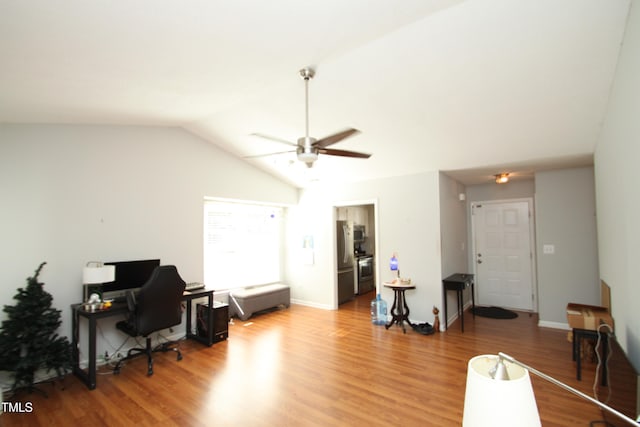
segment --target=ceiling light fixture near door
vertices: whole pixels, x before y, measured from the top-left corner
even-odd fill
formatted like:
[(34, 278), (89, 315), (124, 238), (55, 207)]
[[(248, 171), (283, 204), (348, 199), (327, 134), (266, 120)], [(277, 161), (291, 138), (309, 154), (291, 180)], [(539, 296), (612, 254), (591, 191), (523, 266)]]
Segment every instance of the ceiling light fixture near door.
[(498, 184), (503, 184), (508, 182), (509, 180), (509, 173), (500, 173), (502, 174), (498, 174), (494, 175), (495, 179), (495, 182)]

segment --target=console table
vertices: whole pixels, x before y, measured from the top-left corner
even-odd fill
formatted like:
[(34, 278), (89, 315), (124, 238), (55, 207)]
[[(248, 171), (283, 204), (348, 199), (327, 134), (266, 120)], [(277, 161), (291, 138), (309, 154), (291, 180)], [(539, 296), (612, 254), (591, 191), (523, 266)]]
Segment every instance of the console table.
[(406, 321), (411, 326), (413, 326), (408, 318), (409, 314), (409, 308), (407, 304), (404, 292), (410, 289), (415, 289), (415, 286), (410, 284), (392, 283), (384, 283), (384, 286), (390, 288), (394, 291), (394, 300), (391, 309), (392, 320), (384, 326), (387, 329), (395, 323), (402, 327), (403, 333), (407, 333), (403, 322)]
[(447, 311), (447, 291), (451, 290), (456, 291), (457, 297), (457, 306), (458, 314), (461, 320), (461, 331), (464, 332), (464, 308), (463, 291), (467, 288), (471, 287), (472, 303), (472, 307), (475, 308), (474, 276), (473, 274), (457, 273), (443, 279), (444, 299), (444, 306), (445, 310), (444, 319), (445, 329), (448, 328), (447, 324), (448, 320)]
[[(126, 302), (115, 303), (108, 309), (93, 311), (86, 311), (81, 303), (71, 305), (72, 317), (72, 353), (73, 373), (81, 379), (90, 390), (96, 389), (96, 327), (98, 319), (110, 317), (118, 315), (124, 315), (128, 313), (128, 307)], [(207, 337), (202, 337), (192, 332), (191, 324), (192, 310), (192, 303), (194, 299), (207, 297), (209, 306), (213, 308), (213, 290), (202, 289), (193, 291), (185, 291), (181, 300), (186, 302), (186, 337), (201, 342), (210, 347), (214, 342), (213, 337), (214, 333), (213, 322), (213, 316), (208, 317)], [(88, 322), (88, 369), (86, 371), (80, 367), (79, 352), (79, 324), (80, 318), (85, 318)]]

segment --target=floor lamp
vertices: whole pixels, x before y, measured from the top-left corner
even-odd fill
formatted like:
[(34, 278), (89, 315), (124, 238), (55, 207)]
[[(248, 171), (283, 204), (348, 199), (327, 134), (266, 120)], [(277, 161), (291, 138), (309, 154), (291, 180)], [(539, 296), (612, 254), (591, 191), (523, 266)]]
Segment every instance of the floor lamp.
[(539, 427), (541, 423), (530, 379), (529, 372), (542, 378), (574, 394), (597, 405), (602, 409), (613, 414), (630, 425), (638, 427), (639, 423), (616, 410), (589, 396), (503, 353), (496, 355), (482, 355), (474, 357), (469, 361), (468, 367), (463, 420), (463, 427), (498, 427), (502, 426)]

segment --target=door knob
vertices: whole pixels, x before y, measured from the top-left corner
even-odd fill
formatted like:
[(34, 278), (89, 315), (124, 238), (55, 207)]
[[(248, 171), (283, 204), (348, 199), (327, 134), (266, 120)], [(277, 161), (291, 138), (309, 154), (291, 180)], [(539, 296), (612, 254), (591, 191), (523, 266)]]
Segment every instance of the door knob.
[(479, 258), (477, 261), (478, 264), (481, 264), (482, 262), (481, 258), (480, 260)]

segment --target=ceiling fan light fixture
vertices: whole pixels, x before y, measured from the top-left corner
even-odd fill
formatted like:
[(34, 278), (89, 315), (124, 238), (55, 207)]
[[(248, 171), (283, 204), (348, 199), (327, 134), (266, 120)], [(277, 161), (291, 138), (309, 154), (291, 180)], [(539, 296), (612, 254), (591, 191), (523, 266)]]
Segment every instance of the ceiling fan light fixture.
[(311, 163), (315, 162), (318, 158), (318, 153), (314, 152), (309, 152), (299, 151), (297, 154), (297, 159), (301, 161), (307, 163)]
[(495, 179), (495, 182), (498, 184), (503, 184), (508, 182), (509, 180), (509, 173), (500, 173), (502, 174), (498, 174), (494, 175)]
[(311, 137), (306, 136), (298, 139), (298, 146), (296, 151), (298, 160), (299, 160), (307, 164), (308, 167), (311, 167), (314, 161), (318, 160), (319, 150), (312, 145), (316, 142), (316, 139)]

